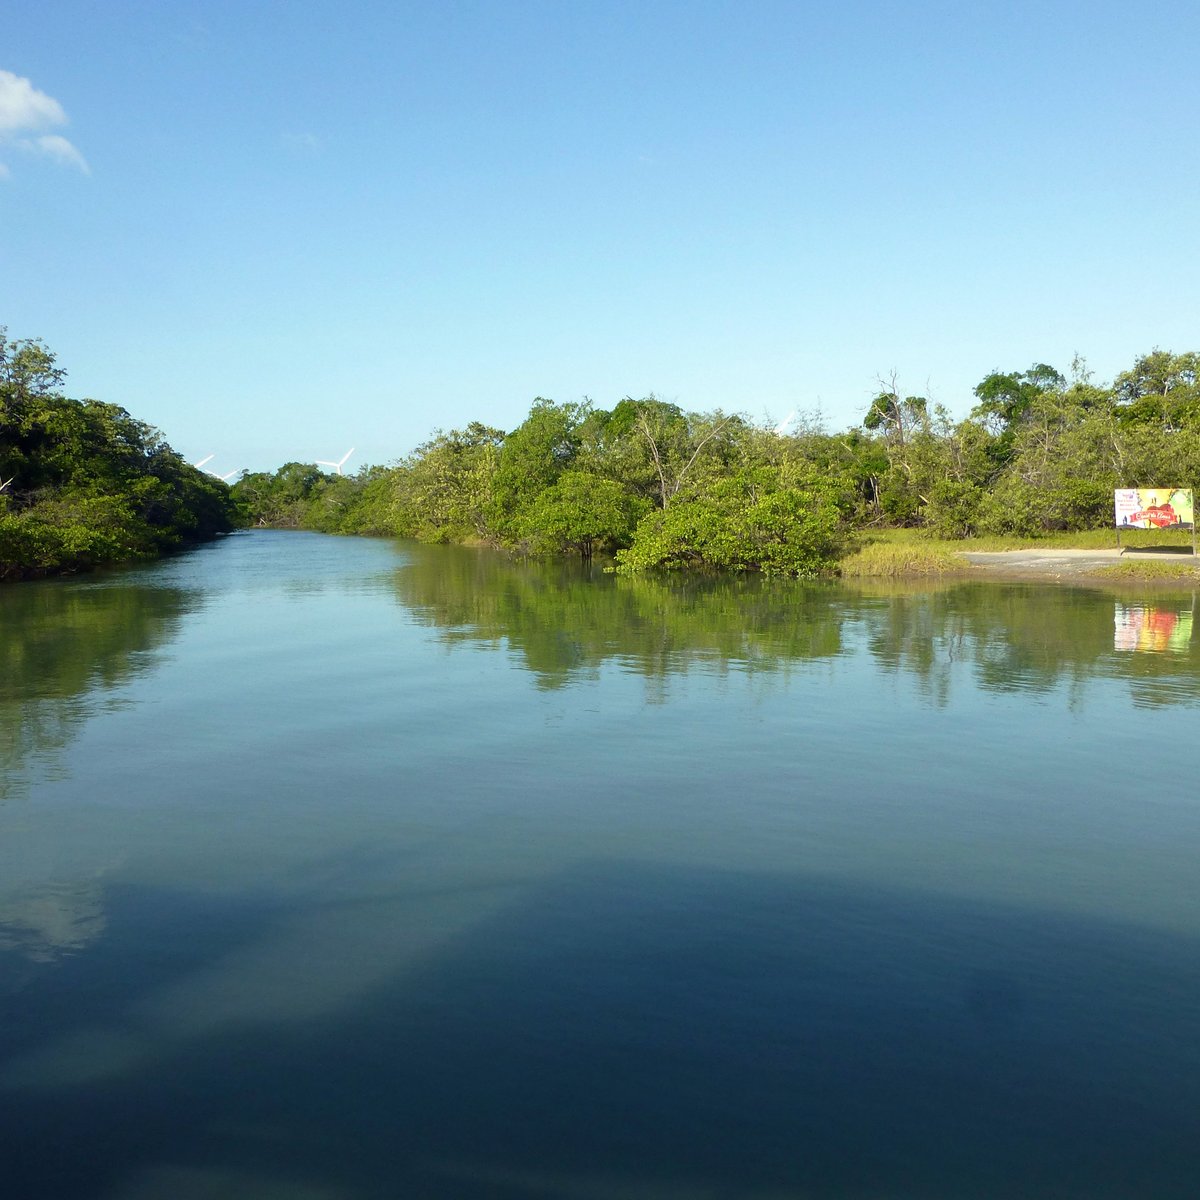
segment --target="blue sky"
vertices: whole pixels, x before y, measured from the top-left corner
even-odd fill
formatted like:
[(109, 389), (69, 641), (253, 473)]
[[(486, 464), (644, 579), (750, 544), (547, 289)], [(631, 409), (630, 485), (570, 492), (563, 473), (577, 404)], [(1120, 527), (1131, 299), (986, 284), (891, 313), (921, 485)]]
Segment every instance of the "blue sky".
[(1106, 380), (1151, 348), (1199, 349), (1200, 85), (1194, 65), (1200, 7), (1189, 3), (574, 3), (158, 2), (9, 0), (0, 51), (0, 298), (0, 321), (13, 337), (42, 337), (69, 371), (68, 393), (116, 402), (161, 428), (177, 449), (221, 472), (356, 453), (348, 467), (400, 458), (432, 432), (477, 419), (512, 429), (537, 395), (609, 405), (651, 392), (693, 410), (721, 407), (763, 418), (820, 407), (833, 429), (859, 422), (883, 374), (965, 416), (981, 376), (1045, 360), (1065, 371), (1076, 351)]

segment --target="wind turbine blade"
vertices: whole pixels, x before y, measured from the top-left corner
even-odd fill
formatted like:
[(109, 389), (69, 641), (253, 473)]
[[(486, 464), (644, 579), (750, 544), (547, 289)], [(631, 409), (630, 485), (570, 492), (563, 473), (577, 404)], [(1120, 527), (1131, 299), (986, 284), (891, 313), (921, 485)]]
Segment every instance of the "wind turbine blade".
[(774, 429), (774, 433), (778, 436), (782, 436), (796, 415), (794, 408)]
[(216, 456), (215, 454), (211, 454), (192, 465), (197, 469), (201, 469)]

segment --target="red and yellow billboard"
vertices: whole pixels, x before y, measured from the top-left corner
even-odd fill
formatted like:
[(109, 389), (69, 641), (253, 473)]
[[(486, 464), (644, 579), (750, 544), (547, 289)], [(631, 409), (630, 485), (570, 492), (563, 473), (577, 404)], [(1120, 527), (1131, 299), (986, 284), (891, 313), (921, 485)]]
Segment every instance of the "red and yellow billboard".
[(1155, 528), (1192, 529), (1194, 524), (1193, 490), (1178, 488), (1137, 488), (1115, 490), (1115, 520), (1118, 528)]

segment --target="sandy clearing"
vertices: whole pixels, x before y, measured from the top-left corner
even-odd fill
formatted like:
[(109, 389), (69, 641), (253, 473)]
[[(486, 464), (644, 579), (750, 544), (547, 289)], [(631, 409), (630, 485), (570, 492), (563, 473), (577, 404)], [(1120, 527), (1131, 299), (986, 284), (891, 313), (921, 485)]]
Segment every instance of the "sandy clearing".
[(1010, 577), (1051, 581), (1063, 579), (1078, 579), (1096, 575), (1102, 570), (1123, 561), (1154, 561), (1193, 564), (1200, 568), (1200, 559), (1193, 559), (1190, 548), (1153, 550), (1108, 549), (1025, 549), (1001, 552), (964, 552), (962, 556), (974, 566), (992, 574)]

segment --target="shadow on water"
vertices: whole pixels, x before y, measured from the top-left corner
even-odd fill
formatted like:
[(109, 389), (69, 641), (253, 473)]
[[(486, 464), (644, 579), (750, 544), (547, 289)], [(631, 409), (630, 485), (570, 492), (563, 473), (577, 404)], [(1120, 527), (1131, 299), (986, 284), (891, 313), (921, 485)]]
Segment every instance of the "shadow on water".
[[(1187, 937), (1093, 919), (801, 877), (655, 867), (605, 860), (491, 898), (411, 895), (403, 889), (307, 913), (127, 887), (109, 896), (110, 926), (99, 951), (36, 975), (6, 1001), (0, 1036), (0, 1130), (9, 1195), (127, 1200), (155, 1195), (306, 1198), (523, 1197), (1192, 1197), (1200, 1159), (1194, 1124), (1200, 1088), (1200, 946)], [(188, 1004), (194, 989), (224, 964), (272, 960), (281, 1003), (250, 1018), (211, 1018)], [(383, 960), (375, 982), (328, 1009), (302, 1002), (365, 953)], [(270, 944), (296, 925), (343, 924), (346, 943), (272, 959)], [(478, 919), (450, 924), (412, 959), (396, 953), (411, 929), (464, 899)], [(78, 993), (88, 994), (89, 1035), (78, 1027)], [(91, 1078), (55, 1078), (55, 1064), (77, 1074), (89, 1054)]]

